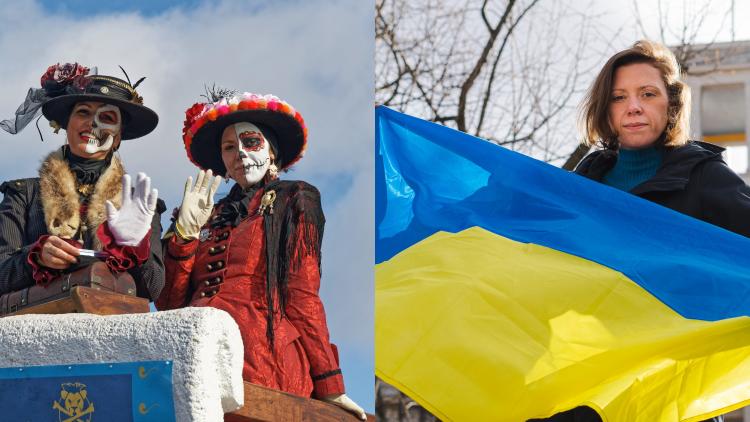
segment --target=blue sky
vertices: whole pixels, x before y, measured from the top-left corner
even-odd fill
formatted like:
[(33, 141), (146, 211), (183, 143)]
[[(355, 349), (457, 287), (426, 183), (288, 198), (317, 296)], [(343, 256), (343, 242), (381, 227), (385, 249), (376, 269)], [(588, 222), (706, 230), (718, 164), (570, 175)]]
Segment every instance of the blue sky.
[[(148, 77), (138, 88), (145, 104), (158, 112), (161, 121), (155, 132), (141, 139), (125, 141), (119, 152), (129, 172), (146, 171), (170, 209), (179, 205), (184, 180), (197, 171), (188, 161), (180, 138), (185, 109), (200, 99), (205, 83), (257, 93), (272, 93), (289, 102), (302, 113), (309, 127), (308, 151), (298, 165), (281, 178), (306, 180), (320, 189), (327, 221), (323, 249), (323, 276), (321, 289), (333, 342), (338, 345), (348, 394), (369, 411), (374, 410), (373, 339), (373, 109), (373, 10), (371, 2), (326, 0), (261, 2), (257, 1), (71, 1), (63, 2), (23, 0), (0, 4), (0, 46), (6, 59), (0, 62), (0, 91), (0, 118), (11, 117), (31, 86), (37, 86), (41, 75), (51, 63), (71, 61), (98, 67), (100, 73), (122, 77), (118, 65), (125, 67), (132, 81), (144, 76)], [(43, 118), (39, 123), (46, 142), (40, 142), (36, 129), (30, 126), (16, 136), (0, 133), (4, 156), (0, 157), (0, 181), (35, 176), (41, 158), (64, 142), (64, 134), (54, 135)]]
[[(102, 14), (106, 15), (114, 13), (125, 12), (133, 12), (148, 17), (158, 15), (170, 9), (176, 8), (183, 9), (189, 9), (199, 6), (205, 2), (197, 0), (140, 0), (136, 1), (122, 0), (104, 0), (100, 1), (92, 0), (67, 0), (63, 2), (52, 0), (43, 0), (38, 3), (46, 12), (58, 14), (63, 13), (79, 18), (83, 18)], [(247, 4), (251, 7), (260, 5), (264, 2), (257, 1), (248, 1)]]

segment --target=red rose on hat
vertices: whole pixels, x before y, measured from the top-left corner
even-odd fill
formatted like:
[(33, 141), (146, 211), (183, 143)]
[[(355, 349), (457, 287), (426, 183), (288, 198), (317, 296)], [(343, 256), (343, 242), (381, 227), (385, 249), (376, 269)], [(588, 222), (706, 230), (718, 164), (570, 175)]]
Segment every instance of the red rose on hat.
[(62, 65), (58, 64), (50, 66), (41, 78), (41, 86), (44, 87), (46, 82), (51, 81), (61, 84), (71, 83), (76, 77), (87, 75), (90, 69), (77, 63), (66, 63)]
[(196, 103), (186, 111), (186, 118), (184, 122), (183, 135), (185, 135), (192, 125), (194, 120), (197, 116), (201, 114), (205, 107), (204, 103)]

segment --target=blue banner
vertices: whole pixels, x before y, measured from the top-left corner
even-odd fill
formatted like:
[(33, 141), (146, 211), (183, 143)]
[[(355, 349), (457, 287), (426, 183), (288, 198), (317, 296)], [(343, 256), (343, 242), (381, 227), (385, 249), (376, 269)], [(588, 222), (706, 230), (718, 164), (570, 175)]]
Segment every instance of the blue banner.
[(89, 364), (0, 368), (0, 406), (3, 416), (12, 416), (12, 420), (83, 422), (101, 421), (124, 422), (175, 421), (172, 394), (172, 361), (146, 361), (141, 362)]

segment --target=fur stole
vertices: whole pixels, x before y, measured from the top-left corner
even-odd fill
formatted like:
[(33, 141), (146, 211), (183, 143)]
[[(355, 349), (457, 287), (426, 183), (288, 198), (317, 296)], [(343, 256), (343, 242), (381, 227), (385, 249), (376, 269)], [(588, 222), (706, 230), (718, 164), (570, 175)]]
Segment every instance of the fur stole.
[(76, 184), (76, 179), (60, 149), (49, 154), (42, 163), (39, 170), (41, 198), (45, 219), (46, 226), (49, 234), (58, 236), (62, 238), (75, 238), (82, 241), (86, 247), (90, 247), (97, 250), (101, 250), (101, 245), (96, 235), (96, 230), (106, 219), (106, 210), (105, 201), (110, 200), (118, 210), (121, 205), (122, 177), (125, 173), (121, 162), (117, 156), (112, 157), (111, 163), (100, 176), (89, 199), (85, 217), (80, 214), (81, 203)]

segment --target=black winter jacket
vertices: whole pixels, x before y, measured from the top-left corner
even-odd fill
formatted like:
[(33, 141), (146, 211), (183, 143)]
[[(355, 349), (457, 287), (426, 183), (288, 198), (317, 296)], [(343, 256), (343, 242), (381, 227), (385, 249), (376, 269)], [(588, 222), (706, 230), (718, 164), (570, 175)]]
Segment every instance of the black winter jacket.
[[(739, 176), (730, 169), (722, 159), (721, 154), (724, 149), (715, 145), (697, 141), (693, 141), (684, 146), (666, 150), (660, 167), (652, 178), (633, 188), (630, 193), (693, 217), (721, 227), (750, 238), (750, 189)], [(601, 149), (586, 156), (577, 167), (575, 172), (596, 181), (601, 181), (606, 173), (616, 164), (617, 152)]]

